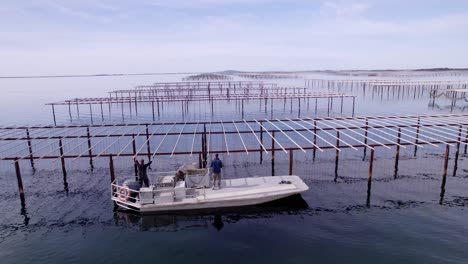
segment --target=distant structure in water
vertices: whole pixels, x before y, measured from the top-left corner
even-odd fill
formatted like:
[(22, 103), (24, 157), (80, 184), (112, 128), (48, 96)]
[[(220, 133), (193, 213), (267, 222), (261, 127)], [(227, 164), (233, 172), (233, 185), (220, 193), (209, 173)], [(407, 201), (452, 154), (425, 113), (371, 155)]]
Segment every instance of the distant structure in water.
[(209, 80), (232, 80), (233, 78), (229, 76), (223, 74), (207, 73), (203, 73), (201, 74), (188, 76), (188, 77), (183, 78), (184, 81), (190, 81)]

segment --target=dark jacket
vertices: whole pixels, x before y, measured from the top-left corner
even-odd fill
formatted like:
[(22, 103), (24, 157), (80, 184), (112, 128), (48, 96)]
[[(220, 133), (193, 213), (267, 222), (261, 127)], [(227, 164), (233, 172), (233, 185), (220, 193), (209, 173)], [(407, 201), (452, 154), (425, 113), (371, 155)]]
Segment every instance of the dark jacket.
[(211, 163), (212, 172), (215, 173), (221, 173), (221, 168), (223, 167), (222, 162), (219, 158), (216, 158), (212, 160)]
[(147, 167), (149, 167), (151, 165), (152, 161), (149, 162), (145, 164), (140, 164), (136, 159), (135, 162), (137, 166), (138, 172), (138, 177), (139, 175), (140, 179), (144, 179), (147, 178)]

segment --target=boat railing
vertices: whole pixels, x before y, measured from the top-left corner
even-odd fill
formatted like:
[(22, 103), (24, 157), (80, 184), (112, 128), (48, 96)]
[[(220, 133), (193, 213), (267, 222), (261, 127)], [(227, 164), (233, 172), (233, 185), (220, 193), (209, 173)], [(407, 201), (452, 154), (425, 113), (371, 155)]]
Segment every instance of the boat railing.
[(122, 203), (127, 204), (150, 204), (152, 203), (156, 204), (167, 203), (177, 201), (188, 198), (196, 198), (202, 195), (205, 200), (206, 196), (205, 188), (189, 188), (183, 187), (179, 188), (169, 187), (160, 187), (152, 186), (150, 191), (146, 190), (142, 191), (141, 189), (137, 191), (129, 188), (125, 185), (119, 185), (117, 180), (114, 180), (111, 185), (111, 195), (114, 200), (117, 200)]

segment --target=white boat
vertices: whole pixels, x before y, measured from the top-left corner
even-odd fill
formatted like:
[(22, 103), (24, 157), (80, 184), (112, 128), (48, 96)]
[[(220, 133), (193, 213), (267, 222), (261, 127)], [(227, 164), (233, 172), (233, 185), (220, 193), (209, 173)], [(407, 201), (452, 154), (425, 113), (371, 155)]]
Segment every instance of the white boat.
[[(227, 179), (221, 181), (221, 188), (217, 189), (210, 188), (210, 174), (208, 169), (196, 169), (194, 162), (193, 164), (185, 164), (177, 171), (161, 173), (149, 174), (151, 186), (142, 188), (135, 187), (136, 182), (129, 181), (125, 181), (120, 184), (116, 179), (111, 185), (111, 198), (117, 205), (124, 209), (133, 210), (143, 213), (166, 211), (175, 211), (205, 209), (235, 207), (263, 204), (307, 191), (310, 188), (297, 176), (274, 176)], [(180, 172), (183, 172), (184, 177), (180, 177)]]

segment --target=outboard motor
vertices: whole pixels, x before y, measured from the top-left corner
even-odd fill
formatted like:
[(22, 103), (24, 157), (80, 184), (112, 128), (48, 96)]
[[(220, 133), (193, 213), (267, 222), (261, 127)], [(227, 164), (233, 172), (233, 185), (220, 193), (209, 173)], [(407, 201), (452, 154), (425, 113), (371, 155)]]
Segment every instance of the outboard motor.
[(126, 186), (131, 190), (135, 192), (130, 192), (129, 199), (129, 201), (134, 202), (135, 202), (135, 198), (137, 197), (138, 193), (139, 189), (140, 191), (141, 186), (138, 181), (133, 180), (129, 179), (128, 179), (123, 182), (122, 186)]

